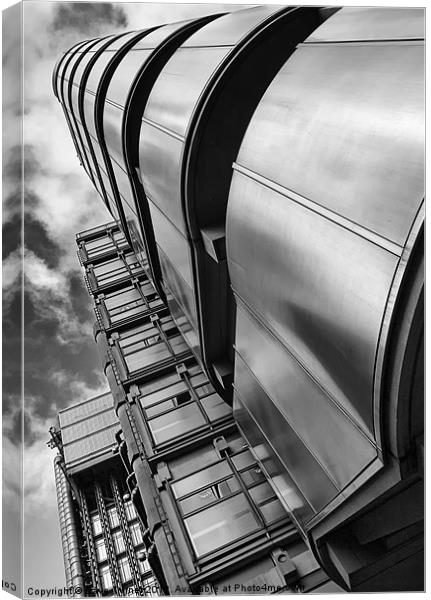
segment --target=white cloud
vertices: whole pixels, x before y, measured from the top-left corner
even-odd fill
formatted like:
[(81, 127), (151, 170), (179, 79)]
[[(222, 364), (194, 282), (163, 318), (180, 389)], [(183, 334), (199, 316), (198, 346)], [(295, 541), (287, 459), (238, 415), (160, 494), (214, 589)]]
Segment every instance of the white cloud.
[(108, 388), (107, 380), (101, 371), (97, 374), (99, 375), (96, 385), (92, 386), (79, 379), (76, 379), (70, 372), (60, 369), (52, 371), (48, 374), (49, 378), (64, 390), (64, 394), (68, 399), (68, 405), (70, 405), (96, 396), (106, 392)]
[(48, 321), (55, 319), (58, 325), (56, 336), (57, 342), (64, 345), (79, 345), (84, 337), (92, 336), (92, 321), (84, 321), (75, 313), (72, 303), (70, 287), (70, 279), (68, 273), (57, 268), (49, 268), (45, 261), (26, 248), (24, 270), (25, 292), (29, 296), (37, 316)]
[(29, 517), (41, 519), (46, 518), (57, 505), (56, 500), (55, 482), (53, 477), (54, 469), (53, 464), (55, 452), (48, 447), (46, 443), (49, 438), (48, 428), (53, 425), (52, 418), (43, 418), (36, 413), (36, 406), (39, 400), (29, 395), (25, 400), (25, 414), (32, 433), (32, 441), (24, 446), (23, 466), (24, 482), (24, 514)]

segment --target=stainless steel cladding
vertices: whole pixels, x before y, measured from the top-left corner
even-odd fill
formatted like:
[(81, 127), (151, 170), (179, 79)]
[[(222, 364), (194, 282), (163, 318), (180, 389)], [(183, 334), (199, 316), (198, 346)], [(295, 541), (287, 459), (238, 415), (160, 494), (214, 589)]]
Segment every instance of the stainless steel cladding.
[[(328, 575), (342, 588), (360, 591), (421, 589), (422, 512), (423, 389), (424, 10), (416, 9), (366, 8), (257, 7), (85, 42), (72, 48), (55, 66), (52, 86), (63, 107), (81, 162), (125, 235), (117, 238), (111, 225), (80, 237), (80, 259), (85, 264), (88, 289), (98, 297), (96, 335), (110, 383), (136, 391), (141, 383), (165, 374), (196, 358), (212, 386), (208, 405), (215, 419), (187, 396), (176, 406), (163, 404), (167, 416), (154, 415), (154, 406), (141, 406), (146, 422), (146, 446), (168, 454), (175, 444), (223, 425), (232, 410), (211, 396), (215, 392), (231, 405), (236, 421), (272, 487)], [(149, 276), (160, 297), (150, 292)]]
[[(273, 80), (253, 116), (235, 163), (227, 214), (227, 256), (232, 286), (237, 299), (235, 398), (236, 416), (248, 440), (254, 439), (254, 448), (282, 462), (291, 481), (279, 477), (279, 493), (305, 532), (361, 486), (389, 461), (389, 453), (398, 457), (405, 430), (400, 430), (403, 397), (391, 399), (386, 379), (391, 345), (403, 319), (409, 320), (411, 332), (415, 326), (414, 309), (419, 301), (424, 164), (423, 13), (417, 10), (345, 8), (335, 14), (302, 43)], [(421, 335), (420, 327), (411, 341), (417, 354)], [(399, 303), (413, 304), (408, 316)], [(415, 270), (413, 285), (409, 270)]]
[(201, 359), (214, 386), (226, 400), (230, 401), (233, 366), (233, 344), (235, 309), (229, 287), (225, 251), (225, 223), (226, 205), (232, 172), (231, 166), (252, 113), (268, 84), (299, 41), (303, 40), (324, 19), (319, 11), (265, 6), (236, 12), (218, 18), (202, 27), (185, 41), (168, 62), (157, 78), (146, 105), (141, 128), (139, 164), (142, 182), (149, 204), (168, 302), (175, 320), (195, 353)]
[(161, 297), (165, 297), (161, 281), (161, 270), (148, 205), (138, 173), (138, 143), (141, 120), (148, 96), (156, 78), (172, 54), (187, 36), (216, 16), (211, 15), (202, 19), (190, 20), (163, 26), (150, 30), (144, 35), (135, 36), (134, 43), (125, 45), (117, 52), (104, 71), (102, 84), (99, 90), (97, 102), (97, 124), (98, 136), (105, 155), (105, 159), (115, 199), (124, 214), (123, 218), (135, 253), (141, 261), (148, 260), (148, 267), (153, 282)]
[(71, 490), (63, 470), (62, 458), (59, 454), (55, 459), (54, 464), (55, 482), (59, 514), (60, 533), (64, 560), (66, 580), (66, 586), (81, 590), (75, 595), (78, 597), (84, 597), (84, 579), (80, 556), (80, 545), (77, 533), (75, 511), (71, 495)]

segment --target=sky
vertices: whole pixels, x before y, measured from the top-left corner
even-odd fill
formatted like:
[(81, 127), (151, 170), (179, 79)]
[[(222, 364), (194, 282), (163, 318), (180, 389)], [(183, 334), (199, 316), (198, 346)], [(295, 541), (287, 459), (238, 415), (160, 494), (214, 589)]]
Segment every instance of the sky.
[[(20, 222), (21, 208), (20, 170), (23, 163), (24, 257), (24, 482), (25, 588), (60, 588), (65, 584), (59, 532), (53, 466), (55, 452), (46, 446), (49, 426), (56, 424), (57, 410), (108, 390), (107, 383), (101, 371), (92, 331), (94, 316), (76, 253), (75, 233), (112, 220), (79, 163), (61, 108), (52, 91), (51, 76), (54, 65), (61, 52), (81, 40), (217, 12), (237, 9), (238, 5), (130, 3), (36, 2), (29, 0), (23, 3), (24, 67), (24, 102), (21, 108), (17, 98), (19, 31), (17, 22), (12, 20), (3, 32), (3, 437), (4, 533), (9, 539), (10, 556), (19, 551), (17, 524), (19, 519), (21, 490), (19, 476), (21, 405), (19, 367), (20, 355), (21, 278)], [(22, 154), (19, 135), (21, 119), (23, 148)], [(9, 571), (11, 579), (19, 574)]]

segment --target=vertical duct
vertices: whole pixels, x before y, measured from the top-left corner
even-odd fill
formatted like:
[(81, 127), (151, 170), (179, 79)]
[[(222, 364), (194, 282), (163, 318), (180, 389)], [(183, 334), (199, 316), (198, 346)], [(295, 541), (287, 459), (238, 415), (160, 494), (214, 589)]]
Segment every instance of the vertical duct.
[(76, 594), (76, 596), (83, 596), (84, 592), (84, 583), (77, 531), (77, 526), (71, 493), (69, 485), (61, 467), (62, 457), (57, 455), (54, 462), (55, 478), (60, 525), (61, 539), (65, 567), (66, 583), (67, 587), (72, 586), (76, 589), (78, 586), (82, 590), (81, 594)]

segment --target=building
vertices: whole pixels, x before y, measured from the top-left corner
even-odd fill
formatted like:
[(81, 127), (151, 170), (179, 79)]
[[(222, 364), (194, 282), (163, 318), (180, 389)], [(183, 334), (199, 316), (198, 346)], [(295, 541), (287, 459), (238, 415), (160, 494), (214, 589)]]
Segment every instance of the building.
[(153, 575), (144, 553), (144, 533), (125, 481), (123, 465), (118, 453), (118, 437), (119, 423), (113, 407), (112, 397), (109, 392), (69, 407), (59, 412), (59, 428), (51, 427), (51, 446), (59, 449), (54, 464), (61, 537), (65, 567), (66, 587), (73, 587), (77, 596), (126, 596), (137, 590), (144, 596), (159, 595), (160, 587)]
[[(104, 236), (98, 231), (79, 238), (90, 293), (95, 297), (98, 325), (95, 332), (143, 506), (151, 506), (154, 485), (176, 505), (182, 501), (169, 448), (188, 432), (202, 430), (191, 445), (216, 431), (230, 449), (223, 427), (233, 417), (259, 469), (322, 569), (343, 589), (358, 591), (423, 589), (423, 377), (424, 13), (422, 9), (282, 7), (263, 6), (80, 43), (60, 57), (53, 74), (54, 91), (63, 107), (80, 161), (135, 254), (120, 250), (110, 263), (96, 264), (85, 244)], [(220, 574), (214, 572), (215, 549), (207, 546), (195, 520), (186, 518), (188, 542), (178, 547), (176, 534), (165, 537), (155, 512), (153, 540), (167, 579), (176, 571), (181, 585), (217, 584), (229, 561), (220, 557)], [(155, 413), (145, 398), (156, 390), (149, 382), (170, 372), (173, 386), (192, 379), (189, 363), (211, 388), (213, 412), (204, 407), (188, 382), (186, 404), (162, 395), (166, 414)], [(119, 290), (108, 287), (129, 277), (124, 323), (115, 310)], [(202, 562), (204, 549), (211, 553), (210, 567)], [(194, 567), (205, 576), (189, 575)], [(149, 292), (141, 288), (141, 274)], [(166, 585), (172, 592), (175, 578)]]
[[(163, 594), (236, 593), (262, 593), (297, 589), (309, 591), (331, 585), (294, 526), (235, 424), (231, 408), (217, 394), (175, 325), (167, 307), (161, 300), (115, 222), (77, 234), (78, 254), (85, 271), (85, 280), (95, 305), (95, 335), (103, 368), (113, 394), (107, 401), (112, 408), (108, 411), (115, 423), (117, 446), (116, 460), (123, 465), (123, 488), (132, 500), (142, 525), (146, 556)], [(64, 454), (70, 460), (69, 439), (62, 412), (60, 417)], [(85, 434), (95, 437), (94, 428), (85, 414)], [(88, 478), (99, 477), (99, 465), (95, 465)], [(114, 463), (111, 457), (105, 471), (108, 477)], [(73, 476), (73, 463), (67, 466)]]

